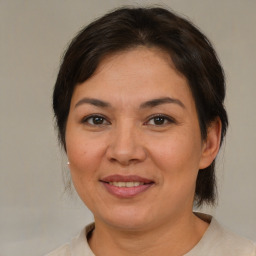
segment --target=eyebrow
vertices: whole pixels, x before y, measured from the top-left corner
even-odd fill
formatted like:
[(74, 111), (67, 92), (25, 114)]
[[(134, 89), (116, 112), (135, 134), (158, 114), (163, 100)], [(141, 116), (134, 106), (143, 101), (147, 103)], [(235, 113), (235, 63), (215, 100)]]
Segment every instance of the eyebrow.
[(183, 108), (185, 108), (185, 105), (178, 99), (167, 97), (162, 97), (164, 98), (159, 98), (150, 100), (145, 102), (140, 105), (140, 108), (145, 108), (156, 107), (156, 106), (168, 103), (172, 103), (177, 104)]
[(108, 103), (104, 101), (92, 98), (84, 98), (80, 100), (76, 103), (75, 108), (81, 105), (87, 103), (98, 107), (102, 107), (104, 108), (112, 106)]
[[(161, 98), (153, 99), (145, 102), (140, 105), (140, 108), (149, 108), (158, 106), (163, 104), (172, 103), (176, 104), (182, 107), (183, 108), (185, 108), (184, 104), (178, 99), (167, 97), (163, 97)], [(83, 104), (90, 104), (95, 106), (104, 108), (111, 107), (111, 104), (107, 102), (98, 99), (92, 98), (83, 98), (77, 102), (75, 106), (75, 108)]]

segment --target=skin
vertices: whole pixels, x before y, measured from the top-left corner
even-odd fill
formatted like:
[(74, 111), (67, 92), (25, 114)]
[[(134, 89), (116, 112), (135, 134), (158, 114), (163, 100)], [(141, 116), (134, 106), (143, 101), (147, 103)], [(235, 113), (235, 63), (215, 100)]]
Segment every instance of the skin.
[[(206, 140), (202, 141), (196, 109), (194, 100), (185, 77), (176, 71), (172, 62), (167, 54), (158, 49), (152, 48), (139, 47), (134, 49), (109, 56), (102, 60), (94, 75), (83, 83), (76, 86), (72, 97), (66, 130), (66, 145), (72, 179), (79, 196), (95, 216), (95, 229), (89, 242), (91, 248), (96, 255), (163, 255), (182, 255), (190, 250), (198, 243), (209, 225), (197, 217), (192, 212), (196, 179), (199, 170), (208, 167), (216, 156), (219, 148), (221, 124), (218, 118), (214, 121), (208, 129), (208, 135)], [(112, 174), (129, 175), (138, 175), (153, 181), (154, 185), (145, 191), (131, 198), (119, 198), (109, 193), (100, 180)], [(145, 102), (165, 97), (176, 99), (172, 102), (145, 106)], [(109, 106), (98, 106), (84, 98), (95, 99), (106, 102)], [(96, 119), (90, 116), (95, 114), (104, 118)], [(154, 115), (162, 115), (160, 119), (154, 118)]]

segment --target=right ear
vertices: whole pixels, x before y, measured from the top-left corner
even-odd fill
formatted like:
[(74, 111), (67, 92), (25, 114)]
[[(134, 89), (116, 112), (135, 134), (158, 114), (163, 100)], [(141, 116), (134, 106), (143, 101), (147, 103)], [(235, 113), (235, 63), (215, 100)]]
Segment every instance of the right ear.
[(199, 169), (204, 169), (208, 167), (213, 162), (217, 155), (220, 147), (221, 133), (222, 126), (221, 121), (219, 117), (218, 117), (213, 121), (211, 123), (207, 129), (207, 138), (204, 140), (203, 145), (201, 158), (200, 160)]

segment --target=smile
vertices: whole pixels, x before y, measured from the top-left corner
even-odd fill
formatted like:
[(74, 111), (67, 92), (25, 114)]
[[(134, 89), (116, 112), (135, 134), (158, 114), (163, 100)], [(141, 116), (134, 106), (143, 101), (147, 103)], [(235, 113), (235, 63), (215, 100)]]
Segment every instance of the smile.
[(139, 182), (109, 182), (109, 184), (117, 187), (136, 187), (142, 185), (146, 184), (145, 183)]
[(110, 194), (115, 196), (119, 198), (129, 198), (134, 197), (138, 195), (147, 190), (155, 184), (152, 180), (147, 179), (136, 175), (125, 176), (119, 175), (111, 175), (100, 180), (106, 189)]

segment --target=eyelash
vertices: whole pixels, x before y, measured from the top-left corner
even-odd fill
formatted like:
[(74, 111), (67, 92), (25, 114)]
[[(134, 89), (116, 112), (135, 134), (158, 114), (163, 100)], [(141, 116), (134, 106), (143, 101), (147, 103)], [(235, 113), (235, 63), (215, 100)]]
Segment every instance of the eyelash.
[(107, 124), (95, 124), (88, 122), (88, 120), (93, 119), (99, 118), (103, 120), (104, 123), (106, 121), (108, 126), (108, 124), (110, 124), (109, 120), (108, 122), (105, 116), (97, 114), (93, 114), (93, 115), (86, 116), (86, 117), (82, 119), (81, 123), (86, 123), (92, 126), (100, 126), (105, 125)]
[[(159, 126), (164, 126), (171, 123), (176, 123), (175, 119), (169, 116), (168, 116), (161, 114), (158, 114), (154, 115), (150, 117), (149, 117), (148, 121), (147, 121), (143, 124), (147, 125), (151, 125), (161, 127)], [(161, 118), (163, 119), (165, 123), (161, 124), (149, 124), (150, 121), (155, 119), (157, 118)]]
[[(161, 114), (155, 114), (157, 115), (150, 116), (148, 119), (143, 125), (150, 125), (159, 127), (164, 126), (171, 123), (176, 123), (175, 119), (169, 116), (168, 116)], [(86, 123), (92, 126), (102, 126), (111, 124), (106, 118), (105, 116), (97, 114), (93, 114), (93, 115), (86, 116), (86, 117), (82, 119), (81, 123)], [(156, 120), (156, 118), (161, 118), (164, 123), (158, 124), (150, 124), (150, 121), (154, 120), (155, 122)], [(101, 119), (102, 123), (94, 124), (96, 123), (90, 123), (89, 120), (91, 119), (95, 121), (96, 117), (97, 118)], [(108, 123), (103, 123), (106, 122)]]

